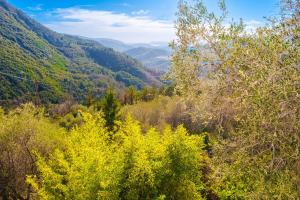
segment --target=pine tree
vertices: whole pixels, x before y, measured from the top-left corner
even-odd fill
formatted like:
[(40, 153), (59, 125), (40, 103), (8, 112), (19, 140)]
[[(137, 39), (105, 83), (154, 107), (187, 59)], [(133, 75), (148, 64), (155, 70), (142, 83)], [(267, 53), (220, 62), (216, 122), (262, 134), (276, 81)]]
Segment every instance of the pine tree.
[(104, 116), (104, 118), (106, 121), (106, 127), (111, 131), (113, 131), (115, 126), (115, 121), (119, 119), (120, 103), (116, 97), (116, 96), (112, 88), (108, 88), (105, 93), (103, 99), (102, 97), (101, 105)]

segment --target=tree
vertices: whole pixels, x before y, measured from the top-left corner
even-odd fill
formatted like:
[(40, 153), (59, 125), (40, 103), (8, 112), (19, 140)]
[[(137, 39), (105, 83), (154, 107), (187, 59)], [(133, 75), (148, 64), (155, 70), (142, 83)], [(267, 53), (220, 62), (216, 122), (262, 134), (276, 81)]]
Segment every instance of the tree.
[(138, 93), (135, 87), (133, 86), (131, 86), (125, 89), (124, 100), (124, 104), (134, 105), (132, 104), (136, 103), (137, 99), (137, 95)]
[(0, 196), (4, 199), (30, 199), (33, 192), (31, 185), (25, 182), (27, 175), (37, 175), (38, 173), (36, 165), (36, 159), (34, 151), (39, 152), (41, 156), (47, 157), (47, 156), (53, 149), (60, 148), (65, 135), (63, 129), (51, 122), (43, 116), (43, 110), (35, 107), (31, 104), (25, 104), (16, 109), (11, 111), (7, 114), (2, 114), (0, 108)]
[(154, 99), (157, 95), (157, 91), (156, 88), (150, 87), (145, 87), (140, 91), (141, 95), (141, 100), (144, 101), (150, 101)]
[(101, 101), (101, 110), (103, 111), (105, 122), (106, 120), (106, 127), (111, 131), (113, 131), (115, 127), (115, 123), (117, 119), (118, 120), (120, 116), (119, 112), (120, 110), (120, 103), (116, 97), (116, 96), (112, 88), (111, 87), (106, 90), (104, 95)]
[(217, 183), (220, 190), (219, 195), (223, 198), (272, 199), (297, 199), (300, 195), (300, 176), (299, 169), (300, 157), (299, 153), (300, 145), (299, 133), (300, 127), (300, 92), (299, 88), (300, 74), (299, 68), (300, 60), (300, 44), (299, 35), (300, 29), (299, 0), (282, 0), (283, 14), (281, 19), (272, 19), (267, 26), (261, 27), (251, 33), (245, 27), (243, 21), (235, 22), (228, 24), (226, 7), (224, 1), (220, 1), (221, 14), (217, 15), (208, 11), (203, 3), (199, 0), (192, 4), (180, 3), (177, 24), (177, 38), (172, 45), (174, 51), (172, 59), (173, 65), (169, 77), (175, 81), (177, 90), (187, 101), (193, 101), (197, 109), (191, 111), (210, 127), (213, 133), (217, 135), (221, 143), (216, 150), (215, 162), (217, 168), (223, 175)]

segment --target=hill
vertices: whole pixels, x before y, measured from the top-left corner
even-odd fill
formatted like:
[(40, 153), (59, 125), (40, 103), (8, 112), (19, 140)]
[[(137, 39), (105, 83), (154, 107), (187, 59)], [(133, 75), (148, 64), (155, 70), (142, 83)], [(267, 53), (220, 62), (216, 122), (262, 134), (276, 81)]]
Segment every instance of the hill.
[(128, 44), (117, 40), (105, 38), (95, 38), (97, 39), (92, 39), (107, 47), (113, 48), (114, 50), (122, 52), (134, 58), (143, 63), (145, 67), (151, 70), (157, 71), (160, 72), (165, 72), (169, 69), (170, 63), (169, 58), (171, 54), (171, 50), (170, 49), (166, 43), (152, 43), (146, 44), (140, 43), (132, 44)]
[(111, 39), (107, 38), (94, 38), (96, 39), (92, 39), (107, 47), (113, 48), (113, 49), (117, 51), (122, 52), (126, 51), (132, 48), (133, 47), (129, 44), (127, 44), (118, 40)]
[(31, 18), (21, 11), (15, 8), (3, 0), (0, 0), (0, 77), (1, 83), (0, 87), (0, 99), (2, 103), (17, 103), (30, 100), (37, 99), (44, 103), (55, 103), (60, 101), (70, 95), (77, 100), (83, 101), (88, 92), (92, 92), (98, 94), (109, 84), (113, 84), (119, 87), (133, 85), (140, 88), (147, 85), (156, 85), (160, 84), (156, 74), (144, 68), (140, 62), (123, 53), (117, 52), (94, 41), (74, 36), (66, 35), (55, 32), (45, 27)]
[(165, 72), (169, 69), (170, 63), (169, 59), (170, 53), (170, 51), (164, 50), (166, 49), (143, 47), (139, 47), (131, 49), (130, 49), (125, 52), (127, 55), (131, 56), (136, 59), (143, 63), (147, 68), (157, 71)]

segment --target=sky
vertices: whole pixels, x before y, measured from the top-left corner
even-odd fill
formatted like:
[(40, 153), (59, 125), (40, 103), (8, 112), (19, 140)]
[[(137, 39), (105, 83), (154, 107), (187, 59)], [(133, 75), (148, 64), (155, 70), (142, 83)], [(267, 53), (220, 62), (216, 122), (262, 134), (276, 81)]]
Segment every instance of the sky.
[[(38, 21), (51, 29), (61, 33), (76, 35), (93, 38), (107, 38), (116, 39), (128, 43), (168, 42), (175, 38), (174, 21), (176, 20), (177, 0), (8, 0), (8, 2), (20, 9)], [(273, 16), (277, 14), (279, 9), (278, 0), (227, 0), (226, 2), (230, 18), (237, 19), (243, 18), (243, 19), (249, 27), (256, 27), (264, 23), (264, 17), (269, 16)], [(210, 11), (217, 11), (217, 4), (218, 0), (203, 0)]]

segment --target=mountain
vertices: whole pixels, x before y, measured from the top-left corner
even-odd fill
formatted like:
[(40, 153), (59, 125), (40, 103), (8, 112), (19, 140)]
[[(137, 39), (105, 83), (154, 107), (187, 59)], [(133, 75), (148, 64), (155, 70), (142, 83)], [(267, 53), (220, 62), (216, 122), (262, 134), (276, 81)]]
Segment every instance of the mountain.
[(132, 48), (134, 48), (129, 44), (127, 44), (123, 42), (117, 40), (105, 38), (94, 38), (96, 39), (92, 39), (107, 47), (112, 48), (117, 51), (122, 52), (126, 51)]
[(169, 58), (171, 54), (171, 51), (167, 43), (160, 42), (148, 43), (150, 44), (144, 43), (128, 44), (117, 40), (105, 38), (95, 38), (97, 39), (92, 39), (107, 47), (109, 47), (117, 51), (123, 52), (128, 55), (138, 60), (144, 64), (144, 66), (151, 70), (157, 71), (160, 72), (165, 72), (169, 69), (170, 63)]
[(32, 97), (46, 103), (47, 102), (57, 103), (67, 96), (71, 96), (77, 100), (82, 101), (89, 92), (99, 94), (107, 85), (112, 84), (120, 87), (133, 85), (139, 88), (148, 85), (159, 85), (160, 81), (157, 77), (157, 73), (147, 70), (140, 62), (123, 53), (119, 53), (112, 49), (104, 46), (95, 41), (74, 36), (61, 34), (53, 31), (45, 27), (31, 18), (21, 11), (15, 8), (3, 0), (0, 0), (0, 79), (1, 83), (0, 88), (0, 101), (5, 103), (10, 102), (14, 99), (18, 102), (33, 100)]
[(128, 55), (131, 56), (136, 59), (143, 63), (147, 68), (157, 71), (165, 72), (169, 69), (170, 63), (169, 59), (170, 55), (170, 51), (164, 50), (166, 49), (143, 47), (139, 47), (131, 49), (130, 49), (124, 52)]

